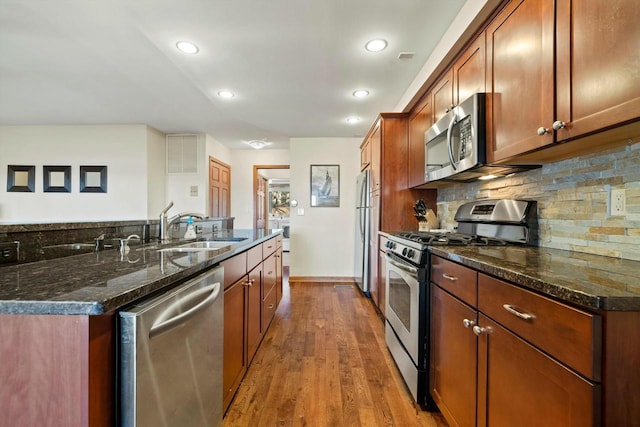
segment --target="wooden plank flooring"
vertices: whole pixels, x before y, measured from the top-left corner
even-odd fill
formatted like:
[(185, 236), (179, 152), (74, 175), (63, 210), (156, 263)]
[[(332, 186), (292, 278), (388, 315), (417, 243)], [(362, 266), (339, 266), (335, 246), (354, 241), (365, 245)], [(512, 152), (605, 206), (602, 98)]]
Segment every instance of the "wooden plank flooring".
[(285, 281), (285, 291), (280, 307), (224, 419), (224, 426), (416, 426), (447, 427), (441, 414), (423, 411), (412, 403), (412, 399), (397, 370), (385, 344), (383, 323), (370, 300), (364, 297), (355, 286), (327, 283), (299, 283), (288, 286)]

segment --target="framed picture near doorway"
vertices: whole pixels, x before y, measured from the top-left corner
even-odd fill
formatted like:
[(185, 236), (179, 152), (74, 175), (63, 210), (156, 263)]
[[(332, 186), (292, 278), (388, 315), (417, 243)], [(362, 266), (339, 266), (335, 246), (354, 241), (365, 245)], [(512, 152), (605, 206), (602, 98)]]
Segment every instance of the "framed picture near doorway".
[(311, 207), (340, 207), (340, 186), (339, 165), (310, 165), (310, 181)]

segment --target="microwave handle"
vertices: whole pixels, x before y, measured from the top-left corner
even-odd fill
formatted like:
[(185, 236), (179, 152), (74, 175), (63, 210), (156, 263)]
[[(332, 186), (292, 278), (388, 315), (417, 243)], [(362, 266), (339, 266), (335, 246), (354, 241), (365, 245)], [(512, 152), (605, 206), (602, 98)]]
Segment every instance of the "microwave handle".
[(454, 110), (452, 113), (452, 117), (448, 127), (447, 134), (447, 139), (448, 153), (452, 168), (457, 171), (457, 164), (454, 159), (453, 153), (452, 140), (452, 134), (453, 128), (456, 123), (457, 117)]

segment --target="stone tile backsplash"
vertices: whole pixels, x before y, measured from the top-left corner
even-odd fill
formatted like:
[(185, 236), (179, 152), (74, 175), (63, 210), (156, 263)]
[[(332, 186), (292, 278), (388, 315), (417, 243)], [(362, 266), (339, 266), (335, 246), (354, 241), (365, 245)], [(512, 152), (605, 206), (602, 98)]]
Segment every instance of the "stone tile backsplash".
[[(640, 260), (640, 142), (625, 147), (545, 165), (541, 168), (507, 177), (490, 181), (458, 184), (438, 189), (438, 214), (442, 227), (451, 228), (455, 226), (454, 214), (461, 204), (473, 200), (492, 198), (515, 198), (536, 200), (538, 204), (539, 236), (539, 246), (588, 253), (633, 260)], [(626, 190), (626, 213), (624, 217), (610, 215), (609, 198), (610, 189), (620, 189)]]

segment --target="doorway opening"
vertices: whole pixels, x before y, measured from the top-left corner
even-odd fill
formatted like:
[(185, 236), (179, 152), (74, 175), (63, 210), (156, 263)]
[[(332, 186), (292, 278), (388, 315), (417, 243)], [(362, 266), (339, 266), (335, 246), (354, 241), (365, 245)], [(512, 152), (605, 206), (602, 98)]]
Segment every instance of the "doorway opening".
[(290, 220), (290, 174), (289, 165), (254, 165), (254, 224), (256, 228), (279, 229), (283, 229), (283, 250), (284, 254), (283, 265), (288, 265), (287, 259), (289, 254)]

